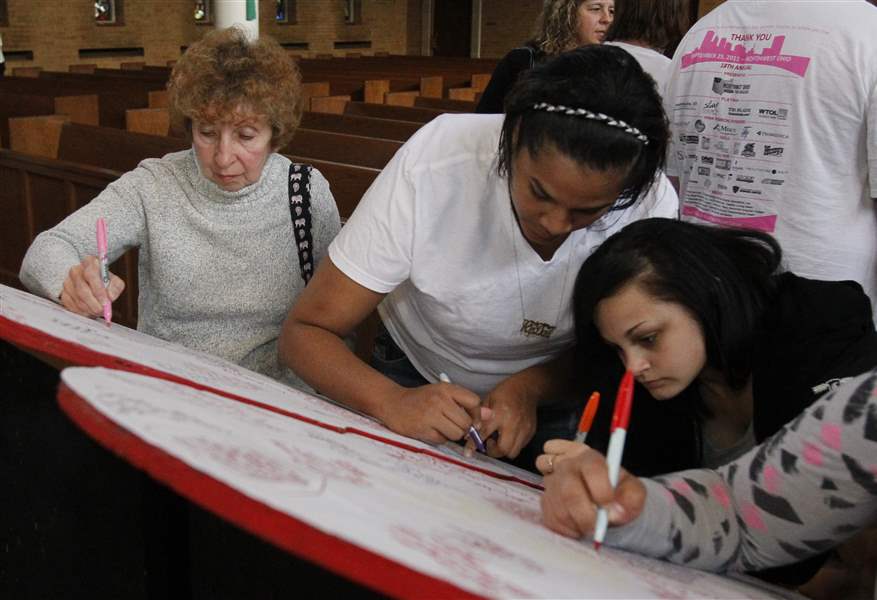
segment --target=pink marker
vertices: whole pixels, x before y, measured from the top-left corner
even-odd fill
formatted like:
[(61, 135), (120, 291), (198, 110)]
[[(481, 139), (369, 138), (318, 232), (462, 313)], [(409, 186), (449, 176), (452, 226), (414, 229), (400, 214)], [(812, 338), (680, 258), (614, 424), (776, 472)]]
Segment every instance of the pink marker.
[[(103, 284), (106, 290), (110, 283), (107, 254), (108, 248), (107, 228), (104, 218), (98, 218), (96, 228), (98, 250), (100, 265), (100, 272)], [(110, 300), (108, 299), (103, 302), (103, 317), (108, 327), (112, 319), (112, 309)]]

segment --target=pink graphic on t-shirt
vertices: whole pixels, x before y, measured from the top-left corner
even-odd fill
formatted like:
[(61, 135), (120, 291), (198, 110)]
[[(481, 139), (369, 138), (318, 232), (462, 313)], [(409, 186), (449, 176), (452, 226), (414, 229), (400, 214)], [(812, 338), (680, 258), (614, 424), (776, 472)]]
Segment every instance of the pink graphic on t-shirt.
[(831, 449), (839, 451), (841, 448), (841, 429), (839, 425), (834, 423), (827, 423), (822, 425), (821, 435), (823, 443)]
[(749, 502), (744, 502), (742, 508), (742, 517), (747, 526), (753, 529), (761, 530), (765, 530), (766, 526), (761, 517), (761, 513), (757, 507)]
[(822, 454), (820, 448), (813, 443), (807, 442), (804, 446), (803, 456), (805, 461), (810, 465), (819, 466), (822, 464)]
[(715, 215), (701, 210), (696, 207), (686, 203), (682, 208), (682, 216), (691, 217), (715, 224), (731, 227), (736, 227), (760, 230), (771, 234), (775, 230), (777, 215), (768, 215), (745, 217), (730, 217)]
[[(711, 62), (746, 64), (755, 64), (776, 67), (804, 77), (810, 61), (809, 57), (782, 54), (781, 52), (786, 36), (767, 33), (754, 33), (732, 34), (730, 42), (727, 38), (718, 38), (715, 32), (710, 30), (705, 35), (699, 47), (683, 55), (681, 64), (683, 69), (698, 63)], [(756, 53), (756, 47), (748, 48), (742, 43), (732, 44), (736, 41), (743, 42), (766, 42), (771, 41), (771, 45)]]
[(762, 478), (764, 489), (771, 494), (776, 494), (779, 489), (782, 477), (779, 471), (771, 465), (766, 465), (763, 471)]
[(726, 489), (723, 484), (718, 483), (713, 485), (711, 489), (714, 497), (719, 504), (726, 508), (730, 506), (730, 498), (728, 493)]
[(678, 492), (684, 495), (692, 495), (692, 490), (690, 486), (687, 482), (681, 480), (677, 480), (672, 482), (672, 488)]

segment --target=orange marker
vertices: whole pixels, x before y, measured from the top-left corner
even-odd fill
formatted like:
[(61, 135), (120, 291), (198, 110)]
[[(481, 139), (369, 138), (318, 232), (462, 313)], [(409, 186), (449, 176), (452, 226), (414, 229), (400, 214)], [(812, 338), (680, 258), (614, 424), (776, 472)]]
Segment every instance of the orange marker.
[(600, 398), (600, 392), (594, 391), (589, 397), (578, 426), (578, 432), (575, 436), (575, 441), (579, 443), (585, 443), (589, 431), (592, 425), (599, 406)]

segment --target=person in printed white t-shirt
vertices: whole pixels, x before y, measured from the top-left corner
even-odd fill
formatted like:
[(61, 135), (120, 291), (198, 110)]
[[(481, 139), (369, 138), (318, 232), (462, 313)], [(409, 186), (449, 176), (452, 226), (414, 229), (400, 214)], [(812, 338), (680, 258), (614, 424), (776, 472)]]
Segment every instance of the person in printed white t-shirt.
[(689, 3), (685, 0), (615, 0), (615, 18), (607, 33), (605, 43), (617, 46), (632, 54), (640, 63), (644, 70), (654, 78), (659, 91), (663, 96), (669, 78), (671, 61), (666, 54), (671, 54), (683, 37), (689, 26)]
[(875, 304), (877, 300), (877, 58), (877, 8), (864, 1), (726, 1), (699, 21), (685, 36), (674, 56), (665, 102), (673, 133), (667, 175), (678, 176), (682, 218), (727, 226), (754, 228), (774, 234), (782, 245), (790, 270), (807, 277), (826, 280), (858, 280)]
[[(679, 205), (675, 191), (660, 171), (666, 151), (667, 123), (654, 85), (631, 55), (617, 48), (594, 45), (564, 53), (526, 73), (508, 99), (506, 115), (444, 115), (427, 124), (405, 144), (370, 187), (286, 321), (280, 347), (281, 359), (314, 387), (331, 398), (375, 416), (396, 432), (433, 443), (460, 439), (473, 423), (487, 439), (496, 431), (499, 439), (488, 441), (488, 452), (514, 458), (535, 433), (538, 405), (558, 396), (574, 372), (571, 359), (574, 334), (570, 305), (573, 283), (581, 263), (603, 240), (629, 222), (649, 216), (676, 216)], [(376, 370), (357, 358), (341, 340), (377, 307), (387, 331)], [(438, 382), (444, 372), (453, 383)]]

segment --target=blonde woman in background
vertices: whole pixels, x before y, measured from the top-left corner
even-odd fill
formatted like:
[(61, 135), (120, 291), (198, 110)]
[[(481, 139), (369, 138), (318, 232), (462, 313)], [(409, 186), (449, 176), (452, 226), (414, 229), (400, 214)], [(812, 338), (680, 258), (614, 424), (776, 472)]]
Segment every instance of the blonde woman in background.
[(615, 0), (546, 0), (537, 21), (534, 37), (523, 46), (512, 50), (499, 62), (476, 108), (476, 113), (504, 113), (504, 99), (522, 73), (548, 58), (583, 45), (602, 43), (613, 20)]

